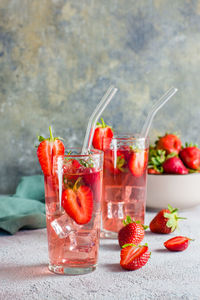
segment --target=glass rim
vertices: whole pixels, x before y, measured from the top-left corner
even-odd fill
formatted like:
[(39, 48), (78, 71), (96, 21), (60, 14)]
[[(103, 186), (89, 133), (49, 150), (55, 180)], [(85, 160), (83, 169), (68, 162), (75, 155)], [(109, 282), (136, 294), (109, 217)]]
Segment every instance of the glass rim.
[(116, 133), (112, 138), (106, 137), (102, 138), (105, 139), (109, 139), (121, 141), (144, 141), (144, 142), (149, 140), (149, 139), (148, 135), (146, 138), (141, 136), (140, 134), (136, 134), (124, 133)]
[[(98, 156), (96, 157), (100, 156), (100, 157), (104, 155), (104, 152), (102, 150), (94, 149), (90, 149), (89, 153), (87, 154), (81, 154), (82, 148), (80, 147), (66, 147), (65, 150), (64, 157), (73, 157), (75, 158), (80, 157), (84, 158), (94, 156)], [(69, 151), (70, 153), (70, 149), (71, 151), (75, 151), (78, 152), (76, 151), (80, 152), (78, 153), (72, 154), (74, 153), (67, 154), (66, 151)]]

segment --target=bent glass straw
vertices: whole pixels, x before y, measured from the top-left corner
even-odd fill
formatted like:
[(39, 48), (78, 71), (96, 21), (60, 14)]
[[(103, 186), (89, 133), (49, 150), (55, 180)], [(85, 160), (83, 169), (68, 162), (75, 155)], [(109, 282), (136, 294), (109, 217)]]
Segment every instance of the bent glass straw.
[(118, 89), (113, 86), (110, 86), (106, 93), (104, 95), (99, 103), (93, 112), (89, 119), (88, 123), (84, 140), (82, 150), (82, 154), (85, 154), (89, 152), (91, 147), (94, 133), (95, 128), (97, 121), (104, 110), (112, 99), (116, 93)]
[(156, 114), (161, 107), (165, 105), (168, 100), (174, 96), (174, 94), (179, 90), (176, 88), (170, 88), (153, 106), (147, 117), (142, 129), (140, 136), (141, 134), (141, 136), (146, 138), (147, 137), (153, 120)]

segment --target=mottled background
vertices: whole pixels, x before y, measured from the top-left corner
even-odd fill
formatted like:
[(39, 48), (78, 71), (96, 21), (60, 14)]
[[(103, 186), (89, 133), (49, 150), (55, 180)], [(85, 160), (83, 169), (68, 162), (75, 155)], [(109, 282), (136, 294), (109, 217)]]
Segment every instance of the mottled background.
[(150, 134), (152, 140), (158, 134), (168, 131), (178, 131), (184, 140), (191, 140), (199, 142), (200, 112), (199, 106), (200, 82), (200, 0), (142, 0), (138, 1), (128, 0), (33, 0), (0, 0), (0, 135), (1, 139), (0, 158), (0, 193), (13, 193), (21, 175), (40, 173), (34, 146), (38, 134), (48, 134), (48, 125), (52, 125), (57, 135), (65, 137), (67, 144), (78, 145), (82, 142), (88, 118), (102, 95), (111, 83), (119, 88), (118, 94), (103, 114), (106, 121), (111, 123), (116, 129), (124, 131), (128, 128), (134, 132), (140, 131), (146, 115), (152, 104), (162, 93), (172, 86), (179, 87), (179, 92), (155, 118)]

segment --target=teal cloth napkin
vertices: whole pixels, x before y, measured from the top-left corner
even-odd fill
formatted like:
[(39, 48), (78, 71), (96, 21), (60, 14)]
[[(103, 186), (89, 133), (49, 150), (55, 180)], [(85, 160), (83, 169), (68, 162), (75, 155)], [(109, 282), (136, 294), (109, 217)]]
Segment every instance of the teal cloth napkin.
[(44, 179), (42, 175), (36, 175), (30, 176), (22, 177), (16, 190), (15, 194), (11, 196), (0, 196), (0, 228), (10, 233), (11, 234), (15, 234), (20, 228), (27, 229), (31, 229), (42, 228), (46, 227), (45, 204), (44, 183)]

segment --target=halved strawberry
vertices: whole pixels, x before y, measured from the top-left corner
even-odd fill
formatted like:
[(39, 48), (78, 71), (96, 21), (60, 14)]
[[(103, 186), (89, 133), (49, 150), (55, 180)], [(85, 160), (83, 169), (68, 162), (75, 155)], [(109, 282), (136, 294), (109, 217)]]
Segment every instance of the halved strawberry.
[(130, 156), (128, 164), (130, 170), (132, 174), (136, 177), (138, 177), (142, 176), (145, 171), (147, 165), (148, 159), (148, 155), (146, 150), (136, 150), (135, 152), (134, 150)]
[(109, 149), (109, 147), (113, 137), (113, 131), (111, 127), (105, 124), (105, 123), (102, 117), (101, 119), (102, 123), (97, 123), (97, 125), (94, 134), (93, 138), (93, 142), (92, 143), (94, 148), (101, 150)]
[(179, 236), (175, 236), (177, 237), (174, 237), (170, 239), (165, 242), (164, 241), (164, 246), (170, 251), (181, 251), (185, 250), (188, 246), (190, 241), (191, 241), (193, 240), (187, 237)]
[(78, 224), (84, 224), (88, 223), (91, 219), (92, 218), (93, 204), (93, 194), (91, 190), (88, 186), (83, 185), (79, 185), (81, 180), (81, 176), (79, 178), (74, 185), (74, 187), (65, 189), (62, 194), (62, 205), (68, 215)]
[(64, 155), (64, 152), (65, 150), (63, 142), (58, 137), (54, 138), (52, 132), (51, 125), (49, 128), (50, 134), (50, 138), (45, 139), (44, 137), (40, 136), (38, 136), (38, 139), (40, 143), (37, 150), (37, 154), (40, 165), (44, 175), (48, 175), (46, 176), (52, 175), (53, 165), (53, 157), (55, 156)]
[(123, 152), (119, 150), (116, 151), (116, 156), (115, 153), (111, 150), (107, 150), (104, 156), (104, 167), (107, 171), (108, 169), (110, 173), (115, 174), (119, 174), (126, 171), (125, 167), (127, 163), (126, 164), (125, 156)]
[(124, 245), (122, 250), (121, 251), (120, 258), (121, 256), (120, 264), (122, 267), (123, 268), (127, 270), (136, 270), (144, 266), (148, 261), (150, 257), (150, 253), (151, 254), (149, 250), (148, 245), (141, 245), (137, 246), (133, 244), (126, 244), (128, 245)]

